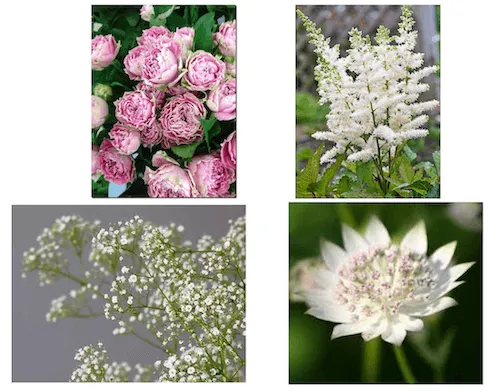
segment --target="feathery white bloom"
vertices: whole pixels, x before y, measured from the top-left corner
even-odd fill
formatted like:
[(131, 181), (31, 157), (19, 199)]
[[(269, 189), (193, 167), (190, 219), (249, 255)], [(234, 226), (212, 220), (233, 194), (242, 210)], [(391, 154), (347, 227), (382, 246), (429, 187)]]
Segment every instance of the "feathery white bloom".
[(400, 244), (393, 244), (385, 227), (378, 218), (372, 217), (363, 236), (348, 226), (342, 226), (342, 233), (345, 250), (334, 244), (327, 241), (322, 242), (321, 251), (326, 267), (312, 272), (315, 286), (305, 291), (303, 295), (310, 308), (307, 313), (317, 318), (337, 323), (333, 330), (332, 339), (360, 333), (365, 341), (381, 336), (383, 340), (396, 345), (401, 345), (408, 331), (419, 331), (423, 329), (423, 322), (420, 318), (433, 314), (457, 304), (455, 300), (445, 295), (464, 282), (456, 280), (472, 266), (474, 262), (464, 263), (448, 267), (455, 250), (456, 241), (438, 248), (431, 256), (427, 256), (427, 239), (424, 221), (419, 223), (406, 234)]
[(339, 46), (330, 47), (329, 40), (321, 34), (321, 30), (300, 11), (297, 11), (303, 21), (318, 58), (315, 72), (321, 104), (328, 103), (331, 108), (326, 120), (329, 131), (313, 133), (314, 139), (332, 141), (335, 145), (321, 157), (321, 163), (325, 164), (335, 160), (336, 156), (346, 153), (348, 161), (367, 161), (375, 157), (379, 152), (388, 154), (390, 148), (404, 143), (409, 139), (426, 137), (428, 130), (418, 128), (428, 121), (427, 116), (419, 116), (422, 112), (433, 109), (438, 105), (438, 101), (417, 102), (419, 95), (429, 89), (429, 85), (420, 81), (438, 70), (436, 66), (421, 68), (423, 64), (423, 54), (414, 52), (418, 33), (413, 30), (414, 21), (410, 6), (403, 6), (401, 19), (397, 36), (390, 36), (390, 30), (380, 25), (375, 38), (375, 44), (368, 36), (363, 37), (362, 32), (353, 27), (349, 34), (350, 47), (345, 57), (340, 57)]

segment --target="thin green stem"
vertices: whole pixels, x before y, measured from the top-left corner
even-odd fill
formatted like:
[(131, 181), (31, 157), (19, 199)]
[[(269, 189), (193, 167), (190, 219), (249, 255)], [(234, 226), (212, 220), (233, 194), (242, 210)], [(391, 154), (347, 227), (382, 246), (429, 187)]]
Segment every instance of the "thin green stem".
[(405, 354), (404, 353), (403, 348), (400, 346), (393, 345), (394, 350), (396, 358), (397, 361), (400, 369), (403, 375), (405, 382), (411, 384), (416, 383), (416, 380), (413, 374)]
[(376, 383), (379, 375), (380, 367), (381, 344), (382, 340), (377, 338), (363, 344), (363, 349), (362, 380), (363, 382), (370, 383)]

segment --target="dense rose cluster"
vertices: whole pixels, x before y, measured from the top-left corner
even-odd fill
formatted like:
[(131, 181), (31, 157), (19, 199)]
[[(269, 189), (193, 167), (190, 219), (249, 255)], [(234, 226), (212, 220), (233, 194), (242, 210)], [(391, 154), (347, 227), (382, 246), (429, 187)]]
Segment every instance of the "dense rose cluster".
[[(222, 23), (213, 37), (214, 53), (194, 49), (195, 30), (190, 27), (179, 27), (174, 32), (163, 26), (154, 26), (144, 30), (137, 40), (138, 45), (130, 50), (123, 59), (123, 69), (130, 79), (138, 82), (132, 91), (128, 91), (114, 101), (116, 122), (107, 136), (97, 149), (93, 145), (92, 160), (92, 175), (94, 180), (103, 175), (105, 180), (118, 184), (127, 184), (139, 177), (147, 184), (149, 197), (229, 197), (231, 184), (236, 181), (236, 153), (234, 131), (223, 141), (218, 140), (215, 147), (232, 145), (230, 155), (213, 150), (210, 155), (194, 156), (190, 165), (190, 158), (176, 163), (171, 162), (178, 156), (174, 148), (203, 142), (206, 137), (202, 121), (211, 118), (221, 122), (236, 120), (236, 76), (235, 64), (236, 42), (236, 21)], [(102, 69), (114, 61), (120, 47), (111, 36), (95, 36), (92, 45), (93, 69)], [(168, 164), (153, 165), (156, 169), (148, 167), (145, 172), (135, 173), (135, 156), (146, 149), (152, 152), (159, 150), (163, 155), (172, 148)], [(100, 128), (108, 117), (108, 105), (101, 97), (92, 96), (92, 128)], [(148, 21), (155, 16), (154, 6), (144, 5), (139, 13), (143, 20)]]

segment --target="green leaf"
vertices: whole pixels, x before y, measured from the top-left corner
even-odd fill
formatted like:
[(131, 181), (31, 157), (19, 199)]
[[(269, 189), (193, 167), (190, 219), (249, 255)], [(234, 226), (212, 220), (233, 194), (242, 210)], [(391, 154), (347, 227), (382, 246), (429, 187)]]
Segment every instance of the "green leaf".
[(336, 174), (340, 168), (341, 164), (345, 157), (345, 154), (341, 154), (343, 155), (338, 156), (335, 162), (323, 172), (322, 176), (318, 183), (319, 186), (317, 190), (320, 196), (327, 196), (327, 189)]
[(202, 142), (203, 141), (199, 141), (186, 145), (182, 145), (171, 147), (171, 150), (178, 156), (185, 159), (189, 159), (193, 156), (196, 149)]
[(440, 151), (435, 151), (432, 156), (433, 156), (433, 160), (439, 177), (440, 171)]
[(335, 189), (336, 189), (336, 193), (339, 195), (341, 195), (351, 190), (351, 181), (349, 177), (347, 176), (343, 176), (338, 182)]
[[(169, 12), (170, 10), (170, 13), (174, 11), (174, 5), (154, 5), (154, 12), (155, 16), (157, 16), (166, 12)], [(171, 14), (167, 15), (168, 16)]]
[(421, 195), (425, 195), (432, 189), (432, 185), (428, 182), (423, 180), (418, 180), (420, 181), (413, 182), (410, 187), (416, 192)]
[(140, 19), (140, 16), (138, 12), (134, 11), (129, 13), (125, 16), (125, 17), (130, 27), (132, 27), (136, 26)]
[(373, 182), (373, 164), (370, 160), (369, 162), (361, 163), (357, 164), (356, 169), (356, 173), (358, 178), (358, 182), (362, 185), (368, 184), (372, 184)]
[(414, 166), (414, 169), (418, 169), (423, 168), (426, 173), (431, 179), (435, 179), (437, 176), (437, 172), (435, 167), (434, 164), (428, 161), (423, 161), (425, 162), (421, 162)]
[(176, 29), (182, 27), (187, 26), (187, 23), (185, 19), (180, 15), (174, 12), (167, 19), (166, 24), (170, 31), (176, 31)]
[(301, 150), (297, 152), (296, 156), (298, 160), (307, 160), (311, 158), (313, 154), (313, 150), (310, 148), (302, 148)]
[(409, 160), (410, 162), (414, 161), (417, 157), (417, 154), (407, 145), (405, 145), (403, 150), (406, 156)]
[(424, 196), (427, 198), (439, 198), (440, 196), (440, 186), (441, 185), (437, 184)]
[(406, 183), (411, 184), (413, 181), (415, 174), (414, 170), (409, 160), (406, 158), (407, 159), (403, 159), (399, 167), (399, 173), (401, 176), (402, 180)]
[(212, 29), (215, 23), (214, 14), (213, 12), (209, 12), (201, 17), (197, 20), (194, 26), (195, 32), (194, 42), (194, 46), (195, 50), (202, 50), (210, 52), (213, 46)]
[(383, 197), (380, 194), (367, 192), (365, 191), (360, 190), (356, 191), (352, 191), (344, 192), (341, 196), (344, 198), (379, 198)]
[[(208, 152), (210, 152), (210, 143), (212, 138), (217, 135), (220, 131), (220, 127), (219, 126), (217, 130), (214, 126), (217, 120), (216, 119), (213, 113), (212, 113), (211, 117), (207, 119), (199, 119), (199, 121), (202, 125), (206, 143), (207, 144)], [(214, 132), (211, 132), (212, 129), (214, 129)]]
[(306, 165), (306, 166), (298, 175), (296, 179), (296, 198), (303, 198), (312, 197), (314, 196), (309, 189), (310, 184), (317, 182), (319, 173), (320, 159), (324, 146), (322, 143), (318, 148), (313, 155)]

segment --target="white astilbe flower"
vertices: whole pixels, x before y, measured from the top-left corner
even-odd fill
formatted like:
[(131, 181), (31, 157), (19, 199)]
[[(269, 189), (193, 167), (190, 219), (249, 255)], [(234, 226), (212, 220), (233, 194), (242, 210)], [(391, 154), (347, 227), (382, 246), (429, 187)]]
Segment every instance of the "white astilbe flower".
[(431, 256), (427, 256), (427, 239), (425, 225), (422, 220), (404, 236), (400, 244), (393, 243), (386, 229), (379, 219), (372, 217), (369, 223), (364, 237), (347, 225), (342, 226), (342, 234), (345, 250), (334, 244), (323, 240), (320, 251), (327, 267), (313, 272), (314, 286), (302, 294), (310, 308), (307, 313), (317, 318), (339, 324), (333, 328), (332, 339), (360, 333), (365, 341), (381, 336), (384, 341), (400, 346), (406, 336), (407, 331), (419, 331), (423, 329), (423, 322), (420, 318), (434, 314), (458, 303), (446, 294), (464, 282), (456, 280), (472, 266), (474, 262), (464, 263), (448, 267), (455, 250), (456, 242), (452, 242), (437, 249)]
[(417, 102), (420, 94), (428, 90), (430, 86), (420, 81), (438, 70), (436, 66), (422, 68), (424, 54), (414, 52), (418, 33), (413, 30), (414, 21), (410, 6), (403, 6), (397, 36), (390, 36), (390, 31), (382, 25), (378, 28), (374, 44), (368, 36), (363, 37), (361, 32), (354, 27), (350, 32), (350, 49), (345, 57), (341, 57), (339, 45), (330, 48), (329, 41), (321, 34), (321, 30), (300, 11), (296, 11), (303, 20), (311, 43), (316, 47), (317, 61), (315, 72), (321, 104), (328, 103), (331, 109), (327, 117), (328, 131), (312, 134), (315, 139), (333, 142), (334, 146), (321, 157), (321, 164), (331, 162), (339, 155), (346, 153), (348, 161), (367, 161), (375, 157), (380, 151), (389, 153), (390, 149), (401, 145), (410, 139), (425, 137), (428, 133), (427, 129), (420, 128), (428, 122), (428, 116), (421, 114), (438, 106), (438, 101)]

